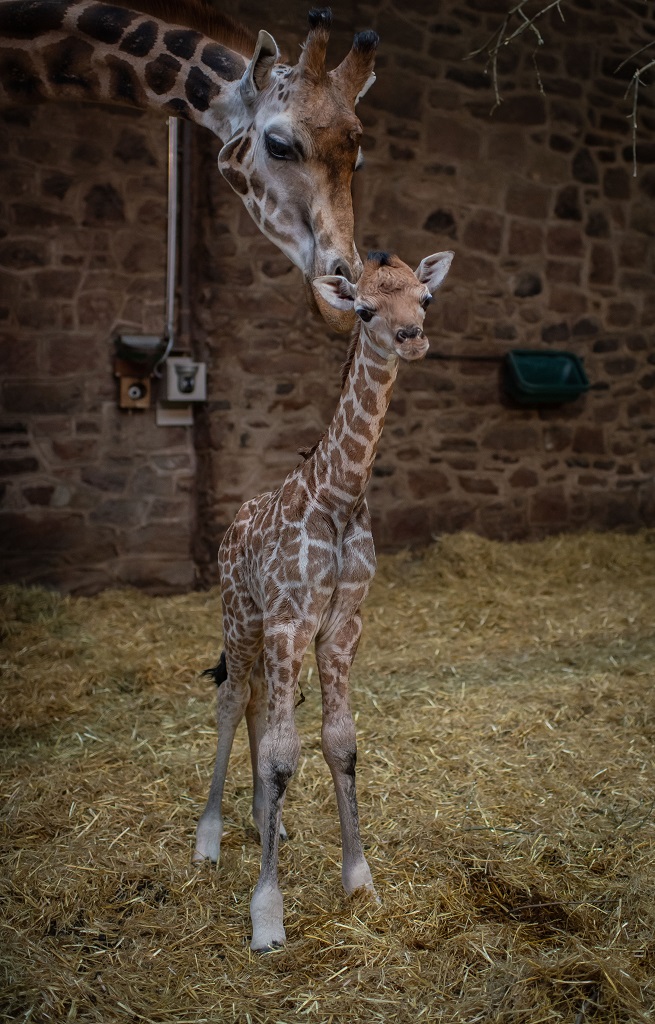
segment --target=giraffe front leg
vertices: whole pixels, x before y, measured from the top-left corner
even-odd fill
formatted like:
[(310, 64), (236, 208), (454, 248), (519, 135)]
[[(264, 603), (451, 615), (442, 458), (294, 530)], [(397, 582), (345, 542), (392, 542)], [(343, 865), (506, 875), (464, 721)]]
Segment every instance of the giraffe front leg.
[[(251, 673), (250, 686), (251, 694), (249, 702), (246, 708), (246, 718), (248, 731), (253, 783), (253, 791), (252, 814), (254, 823), (262, 841), (264, 824), (264, 809), (265, 805), (263, 784), (259, 774), (258, 766), (259, 756), (259, 747), (266, 730), (267, 716), (267, 692), (265, 678), (263, 656), (259, 656), (253, 667)], [(280, 838), (285, 841), (288, 837), (284, 825), (280, 821)]]
[(278, 855), (282, 809), (288, 783), (297, 768), (300, 750), (300, 741), (295, 725), (294, 710), (295, 684), (300, 672), (307, 642), (303, 642), (289, 625), (266, 636), (264, 648), (268, 699), (268, 713), (266, 729), (259, 745), (258, 756), (258, 774), (262, 787), (262, 858), (260, 875), (252, 896), (250, 908), (253, 931), (251, 945), (252, 951), (265, 952), (283, 946), (286, 940), (283, 919), (283, 899), (278, 883)]
[(377, 898), (370, 870), (365, 857), (360, 833), (355, 776), (357, 753), (355, 727), (348, 701), (349, 673), (361, 632), (361, 620), (357, 614), (327, 640), (319, 640), (315, 646), (323, 699), (322, 749), (333, 778), (341, 827), (342, 849), (342, 880), (345, 891), (349, 894), (363, 888)]
[(290, 715), (276, 716), (276, 722), (268, 727), (262, 739), (259, 750), (259, 774), (262, 785), (262, 858), (260, 875), (251, 900), (250, 909), (253, 929), (251, 947), (255, 952), (266, 952), (284, 945), (286, 938), (283, 922), (283, 899), (278, 883), (278, 855), (282, 809), (288, 783), (297, 768), (300, 749), (300, 740), (294, 723), (292, 702)]

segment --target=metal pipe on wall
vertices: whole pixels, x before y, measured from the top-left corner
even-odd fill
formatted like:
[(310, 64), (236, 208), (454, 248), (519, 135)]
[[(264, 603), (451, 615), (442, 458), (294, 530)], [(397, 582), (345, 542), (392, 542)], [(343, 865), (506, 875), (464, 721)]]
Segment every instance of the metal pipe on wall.
[(179, 321), (180, 349), (192, 355), (191, 328), (191, 291), (190, 270), (192, 222), (191, 217), (192, 153), (193, 128), (190, 122), (184, 121), (182, 125), (182, 166), (180, 208), (180, 298)]
[(178, 148), (179, 144), (178, 121), (177, 117), (169, 117), (168, 122), (168, 172), (167, 195), (167, 258), (165, 312), (165, 332), (166, 348), (153, 370), (153, 375), (159, 377), (160, 369), (172, 351), (175, 340), (175, 302), (177, 267), (177, 227), (178, 205)]

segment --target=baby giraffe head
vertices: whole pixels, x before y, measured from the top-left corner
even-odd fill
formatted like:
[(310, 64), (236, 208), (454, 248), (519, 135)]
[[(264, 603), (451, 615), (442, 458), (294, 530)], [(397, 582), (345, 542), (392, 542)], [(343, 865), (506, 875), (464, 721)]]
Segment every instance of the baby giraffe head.
[(388, 358), (399, 357), (408, 361), (422, 358), (430, 346), (423, 332), (425, 313), (433, 295), (446, 278), (454, 255), (450, 250), (428, 256), (422, 260), (415, 272), (395, 255), (384, 252), (369, 252), (361, 277), (356, 284), (339, 275), (328, 275), (314, 279), (313, 286), (330, 305), (340, 311), (353, 310), (359, 318), (359, 329), (378, 353)]

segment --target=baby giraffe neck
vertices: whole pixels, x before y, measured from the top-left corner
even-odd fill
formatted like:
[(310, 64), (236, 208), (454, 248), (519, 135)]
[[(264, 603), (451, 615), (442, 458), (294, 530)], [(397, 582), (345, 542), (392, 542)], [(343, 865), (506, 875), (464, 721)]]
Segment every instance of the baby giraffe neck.
[(370, 339), (359, 324), (358, 333), (353, 356), (336, 410), (327, 432), (312, 457), (315, 488), (320, 498), (328, 504), (333, 515), (346, 521), (364, 497), (369, 481), (397, 373), (398, 357), (385, 355), (374, 339)]

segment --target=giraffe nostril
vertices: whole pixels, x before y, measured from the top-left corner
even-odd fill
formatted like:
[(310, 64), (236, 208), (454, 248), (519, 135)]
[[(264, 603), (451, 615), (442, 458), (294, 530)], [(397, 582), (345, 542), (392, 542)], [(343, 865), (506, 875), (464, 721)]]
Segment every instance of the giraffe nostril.
[(397, 341), (401, 343), (417, 337), (422, 334), (420, 326), (410, 326), (399, 330), (396, 335)]
[(347, 280), (352, 282), (353, 278), (351, 269), (347, 263), (342, 259), (336, 259), (330, 272), (335, 275), (342, 276)]

